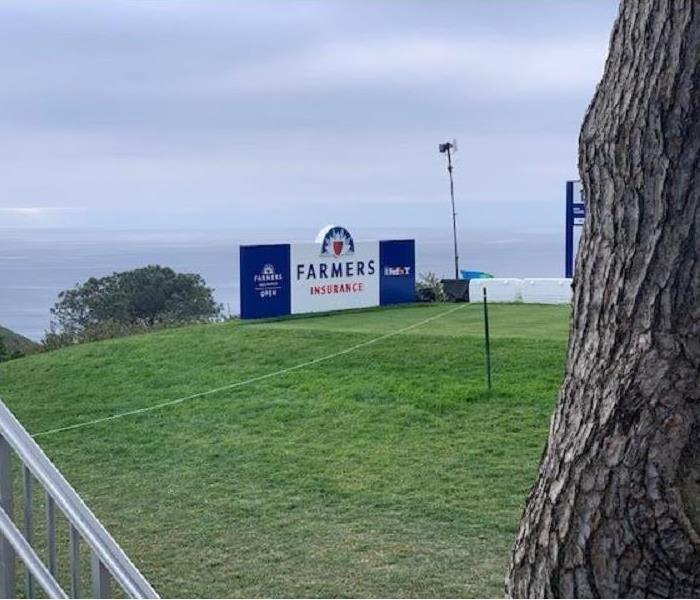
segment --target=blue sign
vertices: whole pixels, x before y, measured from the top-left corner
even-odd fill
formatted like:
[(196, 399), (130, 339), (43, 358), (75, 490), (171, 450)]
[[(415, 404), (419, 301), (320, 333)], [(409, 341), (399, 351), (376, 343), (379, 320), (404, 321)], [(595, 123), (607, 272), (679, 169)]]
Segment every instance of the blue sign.
[(416, 276), (415, 271), (415, 240), (393, 240), (379, 242), (380, 286), (380, 305), (396, 304), (415, 301)]
[(242, 246), (240, 250), (241, 310), (241, 318), (247, 319), (288, 315), (291, 311), (290, 250), (289, 244), (277, 245)]
[(565, 235), (565, 277), (569, 278), (573, 277), (575, 252), (574, 245), (574, 228), (583, 226), (586, 215), (586, 209), (583, 191), (580, 181), (566, 181), (566, 212)]

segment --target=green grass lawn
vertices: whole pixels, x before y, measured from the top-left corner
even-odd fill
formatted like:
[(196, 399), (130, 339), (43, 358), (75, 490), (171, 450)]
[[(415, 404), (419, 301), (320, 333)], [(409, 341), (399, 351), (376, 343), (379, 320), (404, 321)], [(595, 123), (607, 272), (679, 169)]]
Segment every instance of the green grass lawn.
[[(532, 483), (564, 365), (569, 307), (491, 304), (494, 392), (485, 393), (481, 305), (475, 304), (402, 334), (307, 368), (155, 411), (39, 438), (42, 446), (163, 596), (193, 597), (264, 596), (502, 596), (505, 565), (526, 492)], [(333, 353), (454, 308), (452, 304), (378, 310), (262, 323), (239, 323), (185, 328), (71, 348), (0, 364), (0, 394), (32, 433), (136, 409), (263, 374)]]

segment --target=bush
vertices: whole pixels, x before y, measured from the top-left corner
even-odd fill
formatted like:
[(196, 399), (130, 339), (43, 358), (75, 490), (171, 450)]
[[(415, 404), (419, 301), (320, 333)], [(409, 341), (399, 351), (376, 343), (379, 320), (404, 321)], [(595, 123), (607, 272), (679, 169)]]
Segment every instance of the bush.
[(8, 350), (5, 343), (4, 337), (0, 335), (0, 362), (3, 362), (8, 360), (11, 358)]
[(440, 280), (436, 274), (432, 272), (427, 272), (429, 273), (419, 275), (419, 279), (416, 285), (416, 294), (418, 302), (444, 302), (446, 299), (444, 288)]
[(221, 318), (221, 306), (214, 301), (213, 292), (199, 275), (175, 273), (172, 269), (158, 266), (149, 266), (100, 278), (91, 278), (72, 289), (61, 292), (55, 305), (51, 310), (52, 323), (42, 342), (45, 349), (52, 349), (76, 343), (123, 336), (175, 325), (200, 322), (209, 322)]
[(12, 350), (6, 341), (4, 335), (0, 334), (0, 363), (17, 358), (21, 358), (24, 354), (21, 350), (17, 349)]

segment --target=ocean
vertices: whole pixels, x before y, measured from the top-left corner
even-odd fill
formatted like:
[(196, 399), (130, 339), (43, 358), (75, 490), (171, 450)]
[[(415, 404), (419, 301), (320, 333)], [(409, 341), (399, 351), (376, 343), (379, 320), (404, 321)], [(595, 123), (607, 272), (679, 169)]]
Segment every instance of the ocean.
[[(0, 324), (37, 341), (41, 339), (49, 325), (50, 312), (59, 292), (91, 277), (153, 264), (168, 266), (177, 271), (199, 273), (214, 290), (216, 298), (230, 314), (237, 314), (239, 309), (238, 288), (238, 248), (242, 243), (309, 242), (315, 239), (316, 229), (172, 231), (79, 230), (63, 229), (0, 229)], [(563, 277), (563, 231), (497, 231), (465, 230), (459, 236), (461, 269), (488, 271), (498, 277)], [(353, 228), (352, 232), (357, 240), (415, 238), (417, 273), (431, 272), (450, 277), (453, 273), (453, 250), (451, 232), (424, 228), (405, 229), (393, 228)]]

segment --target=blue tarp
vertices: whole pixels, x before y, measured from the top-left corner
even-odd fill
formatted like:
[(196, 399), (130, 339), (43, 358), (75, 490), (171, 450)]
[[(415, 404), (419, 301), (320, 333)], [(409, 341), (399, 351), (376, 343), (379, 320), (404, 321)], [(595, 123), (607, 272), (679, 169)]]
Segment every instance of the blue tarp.
[(487, 279), (494, 278), (492, 274), (480, 271), (461, 270), (461, 278), (466, 280), (477, 279)]

